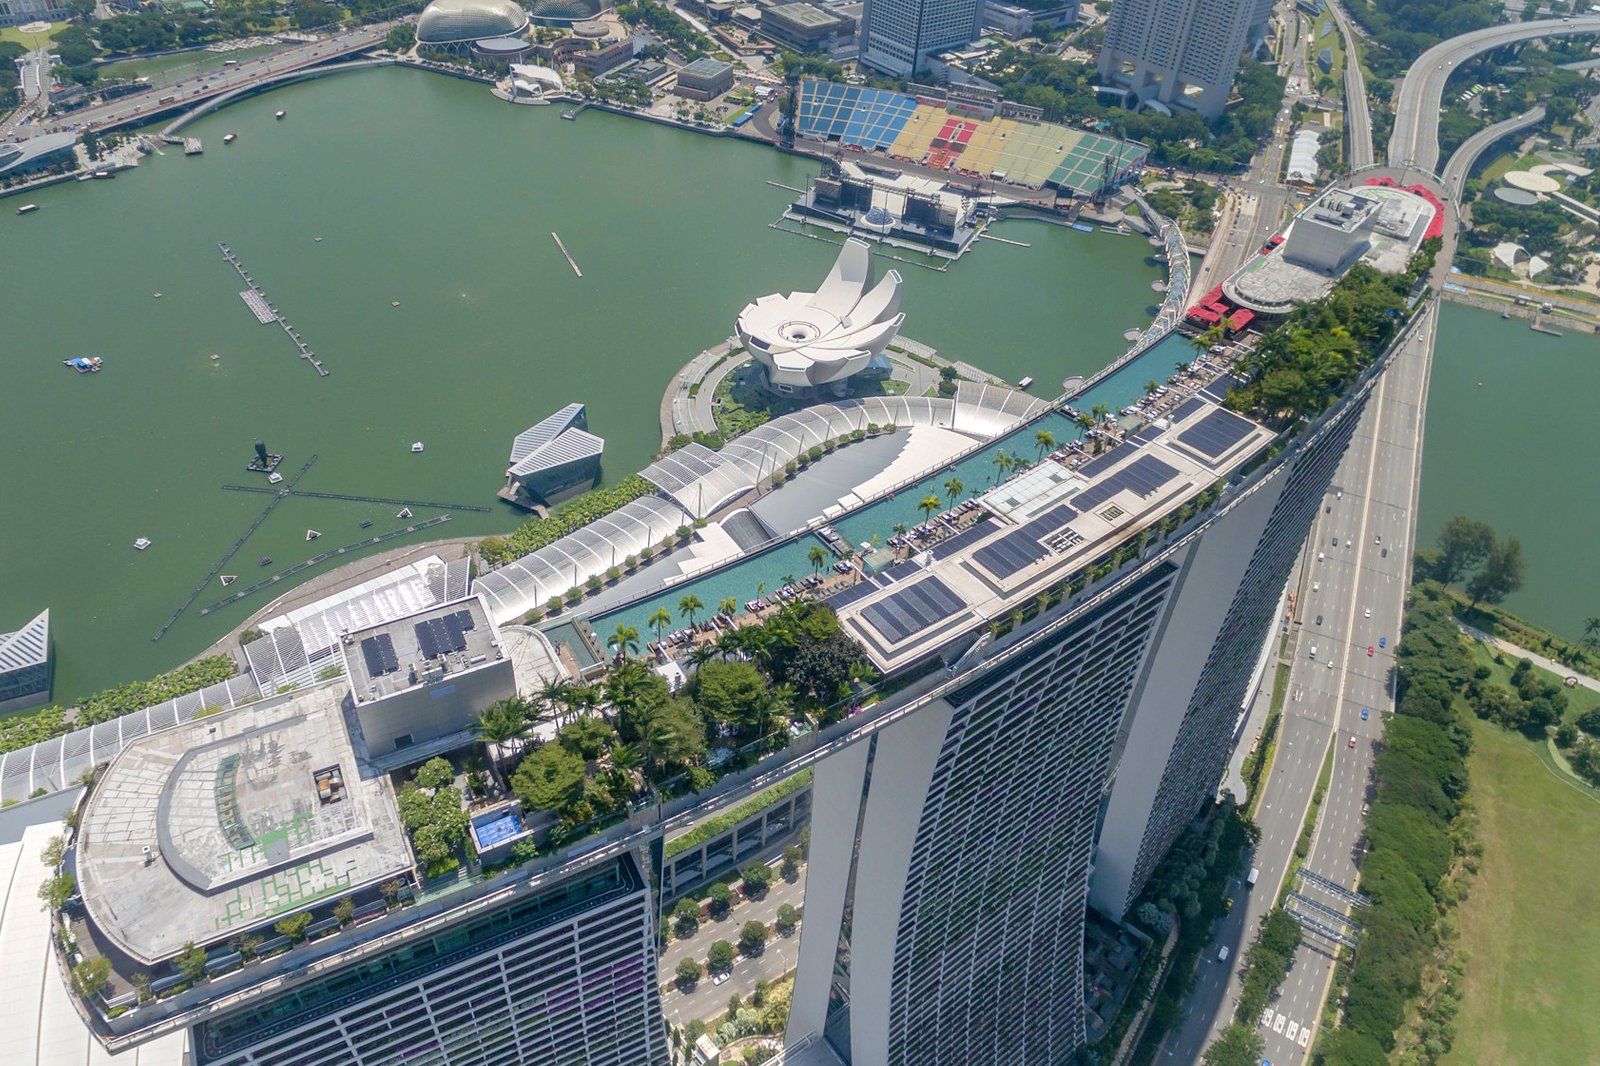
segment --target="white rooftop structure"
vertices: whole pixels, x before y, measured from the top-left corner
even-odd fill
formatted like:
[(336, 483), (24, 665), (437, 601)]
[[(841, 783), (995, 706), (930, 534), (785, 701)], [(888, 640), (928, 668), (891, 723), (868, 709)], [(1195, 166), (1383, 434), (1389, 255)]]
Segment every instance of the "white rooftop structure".
[(1302, 129), (1295, 134), (1291, 148), (1289, 165), (1285, 176), (1287, 181), (1311, 184), (1316, 182), (1319, 169), (1316, 158), (1320, 145), (1318, 131), (1311, 129)]
[(15, 632), (0, 634), (0, 675), (40, 664), (47, 660), (49, 647), (49, 612), (47, 608)]
[(522, 95), (540, 97), (549, 94), (559, 94), (565, 91), (563, 80), (557, 71), (547, 66), (528, 64), (513, 64), (510, 68), (513, 92)]
[(817, 292), (795, 292), (785, 296), (770, 294), (750, 303), (738, 314), (735, 327), (739, 340), (766, 370), (769, 383), (777, 392), (807, 391), (819, 385), (832, 385), (842, 393), (844, 380), (865, 368), (873, 356), (883, 350), (898, 332), (905, 316), (898, 311), (901, 276), (892, 270), (873, 288), (870, 249), (865, 242), (853, 238), (846, 241), (832, 269)]
[(76, 802), (77, 791), (15, 807), (6, 813), (0, 828), (0, 956), (6, 963), (0, 970), (0, 996), (7, 1007), (0, 1015), (0, 1046), (6, 1066), (98, 1066), (110, 1062), (120, 1066), (184, 1066), (187, 1037), (184, 1031), (173, 1032), (111, 1059), (74, 1005), (51, 945), (51, 918), (37, 897), (37, 887), (54, 873), (39, 857), (48, 842), (63, 832), (60, 819), (67, 797)]

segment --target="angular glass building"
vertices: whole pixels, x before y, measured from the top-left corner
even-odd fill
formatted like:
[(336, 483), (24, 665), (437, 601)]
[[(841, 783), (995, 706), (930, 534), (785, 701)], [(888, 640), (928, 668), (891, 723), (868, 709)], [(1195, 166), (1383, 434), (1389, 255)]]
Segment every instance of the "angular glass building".
[(0, 713), (43, 704), (49, 701), (53, 678), (53, 653), (50, 637), (49, 610), (44, 610), (16, 632), (0, 634)]

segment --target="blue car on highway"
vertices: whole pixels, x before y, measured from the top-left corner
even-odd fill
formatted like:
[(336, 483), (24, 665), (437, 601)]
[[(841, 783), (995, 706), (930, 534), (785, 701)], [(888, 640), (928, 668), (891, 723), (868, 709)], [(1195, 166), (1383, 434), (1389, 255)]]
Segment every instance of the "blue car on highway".
[(1361, 711), (1361, 719), (1366, 722), (1369, 718), (1369, 708), (1363, 707)]
[(1386, 648), (1386, 636), (1380, 636), (1378, 643), (1378, 648)]

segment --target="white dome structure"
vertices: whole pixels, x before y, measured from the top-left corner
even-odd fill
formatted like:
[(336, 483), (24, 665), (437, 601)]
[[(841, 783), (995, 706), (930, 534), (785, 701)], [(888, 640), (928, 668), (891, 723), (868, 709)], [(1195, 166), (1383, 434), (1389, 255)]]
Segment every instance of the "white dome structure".
[(433, 0), (422, 12), (417, 22), (416, 36), (419, 46), (443, 46), (465, 44), (485, 39), (520, 35), (529, 27), (529, 15), (513, 0)]
[(846, 241), (831, 271), (817, 291), (765, 296), (745, 306), (735, 322), (739, 340), (765, 369), (769, 385), (778, 392), (792, 393), (828, 384), (841, 393), (847, 378), (865, 368), (896, 336), (905, 317), (898, 310), (901, 276), (893, 269), (873, 288), (870, 251), (866, 242), (853, 238)]

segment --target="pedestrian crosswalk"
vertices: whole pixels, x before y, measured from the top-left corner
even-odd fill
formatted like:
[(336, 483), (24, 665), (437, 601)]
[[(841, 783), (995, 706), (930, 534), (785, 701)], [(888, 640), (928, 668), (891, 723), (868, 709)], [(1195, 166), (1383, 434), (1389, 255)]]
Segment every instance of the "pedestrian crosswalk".
[(1302, 1048), (1308, 1047), (1313, 1028), (1312, 1024), (1301, 1025), (1270, 1007), (1263, 1010), (1259, 1023), (1262, 1027), (1270, 1028), (1274, 1033), (1282, 1035), (1291, 1042)]

